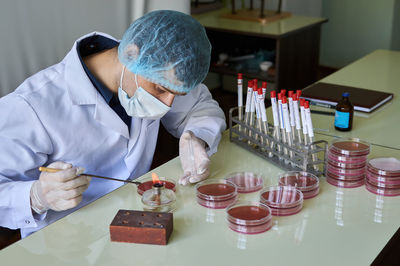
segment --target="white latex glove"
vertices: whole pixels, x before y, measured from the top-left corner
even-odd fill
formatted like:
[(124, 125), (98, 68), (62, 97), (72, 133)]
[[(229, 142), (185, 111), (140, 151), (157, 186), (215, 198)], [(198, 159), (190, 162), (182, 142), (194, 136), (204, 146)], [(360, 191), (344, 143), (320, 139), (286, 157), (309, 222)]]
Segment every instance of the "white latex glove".
[(31, 207), (36, 213), (41, 214), (50, 209), (57, 211), (63, 211), (77, 206), (82, 201), (82, 193), (88, 188), (91, 178), (88, 176), (78, 174), (83, 173), (82, 168), (71, 167), (73, 165), (62, 162), (54, 162), (47, 166), (48, 168), (64, 169), (56, 173), (42, 172), (38, 180), (33, 183), (30, 193)]
[(180, 138), (179, 147), (179, 151), (181, 163), (184, 174), (179, 180), (179, 184), (184, 185), (191, 183), (195, 183), (201, 181), (205, 179), (209, 176), (209, 167), (210, 161), (205, 149), (206, 145), (204, 141), (198, 138), (190, 131), (185, 131)]

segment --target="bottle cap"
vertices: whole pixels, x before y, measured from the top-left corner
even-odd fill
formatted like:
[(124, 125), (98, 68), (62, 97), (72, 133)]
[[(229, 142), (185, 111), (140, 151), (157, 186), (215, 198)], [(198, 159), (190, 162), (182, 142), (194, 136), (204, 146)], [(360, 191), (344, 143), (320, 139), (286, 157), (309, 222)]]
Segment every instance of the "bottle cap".
[(282, 100), (282, 94), (280, 93), (278, 93), (278, 100)]
[(242, 73), (238, 73), (238, 79), (242, 79), (243, 77)]
[(262, 88), (267, 88), (267, 82), (262, 82)]
[(258, 91), (258, 95), (262, 95), (263, 93), (262, 92), (262, 88), (258, 88), (257, 93)]
[(285, 96), (286, 95), (286, 91), (287, 90), (283, 89), (279, 92), (283, 95), (281, 96)]
[(296, 94), (295, 95), (294, 93), (292, 97), (293, 101), (297, 101), (298, 99)]
[(294, 92), (291, 90), (292, 91), (288, 91), (288, 95), (289, 97), (293, 97)]
[(347, 92), (345, 92), (341, 95), (344, 97), (349, 97), (350, 94)]
[(249, 80), (248, 83), (248, 87), (252, 88), (253, 86), (253, 80)]
[(304, 104), (305, 100), (302, 98), (300, 98), (300, 106), (304, 106)]
[(283, 96), (282, 99), (282, 104), (286, 104), (287, 103), (287, 99), (286, 96)]
[(256, 79), (253, 83), (253, 91), (256, 91), (256, 93), (258, 89), (258, 85)]
[(304, 108), (307, 109), (309, 108), (309, 103), (310, 102), (306, 101), (304, 103)]
[(276, 98), (276, 91), (274, 90), (270, 92), (271, 98)]
[(300, 98), (302, 91), (303, 90), (296, 90), (297, 97)]

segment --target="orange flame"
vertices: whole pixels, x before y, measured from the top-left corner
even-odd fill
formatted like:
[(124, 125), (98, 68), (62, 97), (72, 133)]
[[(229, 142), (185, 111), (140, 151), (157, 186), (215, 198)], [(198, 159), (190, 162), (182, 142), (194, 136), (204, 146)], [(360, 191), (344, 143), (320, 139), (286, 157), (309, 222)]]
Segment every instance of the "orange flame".
[(152, 177), (153, 185), (157, 184), (161, 184), (162, 186), (162, 183), (159, 178), (157, 174), (156, 173), (152, 173)]

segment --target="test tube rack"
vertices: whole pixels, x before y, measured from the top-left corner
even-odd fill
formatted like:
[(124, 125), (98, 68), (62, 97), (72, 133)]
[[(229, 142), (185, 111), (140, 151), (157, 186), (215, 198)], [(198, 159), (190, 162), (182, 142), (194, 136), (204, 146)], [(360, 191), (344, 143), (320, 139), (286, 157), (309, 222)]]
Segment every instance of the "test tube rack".
[[(271, 162), (280, 168), (292, 171), (306, 171), (321, 177), (325, 172), (325, 168), (326, 156), (328, 145), (327, 141), (323, 140), (315, 141), (306, 145), (307, 144), (296, 143), (292, 146), (277, 140), (273, 136), (273, 125), (269, 124), (268, 129), (268, 134), (264, 133), (256, 127), (250, 126), (243, 121), (238, 119), (238, 107), (232, 107), (229, 112), (229, 129), (230, 141), (259, 156)], [(286, 154), (282, 151), (287, 150)], [(269, 142), (269, 146), (265, 144)]]

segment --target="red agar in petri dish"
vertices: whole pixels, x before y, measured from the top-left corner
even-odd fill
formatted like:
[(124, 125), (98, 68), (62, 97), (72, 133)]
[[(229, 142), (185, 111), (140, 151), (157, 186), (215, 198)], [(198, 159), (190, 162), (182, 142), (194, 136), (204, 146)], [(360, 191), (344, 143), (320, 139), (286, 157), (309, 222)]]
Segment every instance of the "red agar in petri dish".
[(270, 229), (272, 225), (271, 209), (267, 206), (261, 203), (257, 202), (239, 202), (228, 207), (227, 214), (228, 226), (233, 230), (240, 233), (251, 234), (255, 234), (259, 233), (264, 232)]
[(389, 184), (393, 184), (395, 185), (400, 184), (400, 176), (398, 177), (394, 177), (382, 176), (371, 173), (368, 171), (367, 170), (366, 178), (375, 182), (379, 182)]
[(342, 181), (358, 181), (365, 178), (365, 174), (363, 174), (356, 176), (338, 175), (332, 173), (327, 171), (326, 176), (328, 177)]
[(237, 187), (237, 192), (240, 193), (249, 193), (257, 191), (261, 189), (262, 189), (264, 182), (262, 175), (250, 172), (237, 172), (229, 174), (224, 178), (229, 181), (230, 181), (236, 185)]
[(327, 163), (328, 161), (328, 164), (334, 167), (346, 169), (354, 169), (366, 167), (366, 161), (359, 163), (346, 163), (333, 160), (332, 160), (328, 158)]
[(353, 155), (355, 156), (368, 155), (370, 150), (370, 144), (364, 141), (355, 138), (352, 138), (348, 139), (340, 139), (332, 142), (331, 146), (329, 147), (329, 151), (330, 151), (339, 155), (341, 154), (346, 155), (352, 156)]
[(282, 186), (290, 186), (295, 187), (301, 191), (303, 192), (306, 191), (314, 190), (319, 187), (319, 181), (318, 177), (308, 172), (302, 171), (289, 171), (279, 175), (279, 185)]
[(224, 208), (236, 201), (237, 193), (237, 189), (236, 185), (229, 181), (222, 179), (209, 179), (199, 183), (195, 187), (197, 196), (197, 200), (200, 205), (210, 208)]
[[(139, 195), (141, 195), (146, 191), (152, 188), (153, 186), (153, 181), (151, 180), (143, 182), (141, 184), (137, 186), (137, 191)], [(160, 180), (166, 189), (170, 189), (174, 191), (175, 193), (176, 189), (176, 185), (174, 181), (170, 180)]]
[(302, 204), (303, 200), (303, 193), (299, 190), (294, 187), (286, 186), (276, 186), (274, 187), (269, 187), (261, 191), (260, 196), (260, 201), (264, 204), (271, 208), (292, 208), (297, 207)]
[(400, 196), (400, 189), (381, 188), (375, 186), (371, 184), (367, 181), (365, 184), (366, 189), (371, 192), (377, 195), (386, 196)]
[(335, 167), (329, 164), (327, 166), (327, 172), (337, 175), (352, 176), (356, 176), (365, 175), (366, 173), (366, 169), (365, 167), (353, 169), (346, 169)]
[(380, 158), (374, 158), (370, 160), (369, 161), (367, 165), (368, 171), (372, 173), (384, 176), (387, 176), (400, 177), (400, 160), (396, 158), (390, 157), (382, 157)]
[(339, 155), (328, 151), (328, 160), (333, 162), (333, 161), (342, 163), (351, 164), (366, 164), (367, 160), (367, 155), (357, 156)]
[(338, 180), (334, 178), (332, 178), (328, 175), (326, 178), (327, 182), (332, 185), (339, 187), (346, 188), (355, 188), (364, 185), (365, 181), (365, 179), (363, 178), (359, 180), (346, 181)]

